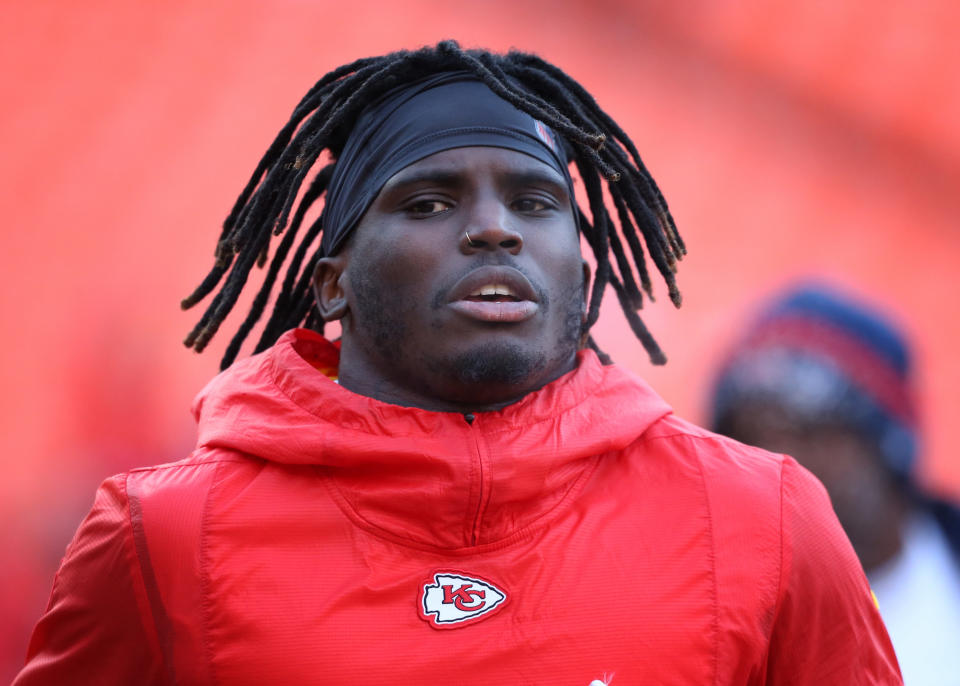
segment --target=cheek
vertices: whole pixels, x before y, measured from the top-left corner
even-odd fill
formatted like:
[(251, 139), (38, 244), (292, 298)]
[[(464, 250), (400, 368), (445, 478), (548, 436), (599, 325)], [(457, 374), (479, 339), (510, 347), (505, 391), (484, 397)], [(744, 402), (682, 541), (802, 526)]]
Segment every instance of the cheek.
[(541, 262), (541, 269), (556, 291), (565, 295), (567, 299), (573, 298), (582, 299), (585, 285), (585, 277), (581, 255), (577, 245), (575, 250), (570, 246), (557, 245), (553, 247)]
[(438, 270), (443, 266), (428, 256), (424, 250), (409, 241), (402, 241), (395, 244), (379, 243), (375, 251), (371, 251), (353, 265), (355, 269), (348, 275), (354, 291), (354, 310), (358, 323), (372, 318), (389, 319), (395, 322), (404, 321), (418, 330), (428, 323), (438, 297)]
[(389, 297), (396, 294), (398, 290), (408, 291), (417, 290), (419, 283), (424, 275), (429, 273), (435, 268), (419, 237), (405, 237), (401, 239), (391, 239), (387, 232), (381, 232), (375, 240), (359, 241), (355, 253), (358, 259), (351, 266), (357, 272), (362, 272), (363, 278), (377, 281), (383, 285), (385, 297)]

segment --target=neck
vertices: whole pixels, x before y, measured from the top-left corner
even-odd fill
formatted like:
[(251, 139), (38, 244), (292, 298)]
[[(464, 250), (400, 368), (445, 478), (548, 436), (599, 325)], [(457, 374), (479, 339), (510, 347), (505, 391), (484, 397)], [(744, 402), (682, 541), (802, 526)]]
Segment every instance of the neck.
[(371, 379), (361, 375), (355, 375), (341, 368), (339, 380), (340, 385), (351, 391), (386, 403), (438, 412), (456, 412), (466, 414), (475, 412), (496, 411), (519, 400), (527, 394), (523, 391), (515, 395), (486, 402), (481, 400), (471, 401), (462, 401), (424, 396), (407, 388), (399, 387), (384, 379)]
[(398, 378), (392, 369), (372, 364), (363, 356), (354, 354), (353, 348), (344, 342), (341, 352), (338, 380), (341, 386), (353, 392), (390, 404), (438, 412), (456, 412), (465, 414), (495, 411), (517, 402), (530, 393), (538, 390), (576, 367), (576, 350), (562, 364), (554, 365), (548, 370), (539, 370), (514, 383), (502, 383), (480, 380), (473, 383), (466, 383), (441, 373), (432, 373), (426, 364), (415, 379)]

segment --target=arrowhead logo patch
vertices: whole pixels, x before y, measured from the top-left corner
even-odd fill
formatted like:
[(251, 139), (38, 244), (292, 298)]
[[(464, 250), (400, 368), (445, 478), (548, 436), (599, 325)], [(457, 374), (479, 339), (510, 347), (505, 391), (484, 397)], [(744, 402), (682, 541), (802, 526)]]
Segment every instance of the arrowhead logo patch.
[(457, 628), (487, 617), (502, 608), (508, 598), (506, 592), (492, 583), (472, 575), (454, 571), (439, 571), (432, 574), (431, 578), (421, 586), (418, 601), (419, 615), (436, 629)]

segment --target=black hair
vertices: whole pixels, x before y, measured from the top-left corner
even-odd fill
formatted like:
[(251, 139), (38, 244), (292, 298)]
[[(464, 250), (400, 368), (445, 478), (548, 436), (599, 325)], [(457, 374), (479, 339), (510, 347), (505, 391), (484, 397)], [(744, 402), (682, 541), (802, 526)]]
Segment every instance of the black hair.
[[(671, 300), (678, 308), (682, 299), (675, 283), (676, 262), (687, 252), (660, 191), (644, 165), (633, 142), (582, 86), (555, 66), (534, 55), (515, 51), (504, 54), (462, 49), (455, 41), (443, 41), (436, 46), (361, 59), (336, 69), (319, 80), (302, 99), (261, 160), (226, 219), (216, 247), (214, 267), (180, 306), (190, 308), (221, 286), (184, 343), (199, 352), (204, 349), (236, 303), (254, 264), (269, 267), (249, 312), (227, 348), (220, 368), (229, 366), (264, 311), (280, 271), (295, 243), (308, 210), (326, 192), (335, 162), (323, 164), (293, 210), (304, 181), (325, 151), (335, 161), (361, 111), (389, 89), (436, 73), (465, 70), (473, 73), (500, 97), (551, 127), (565, 142), (585, 188), (592, 220), (578, 209), (580, 228), (598, 261), (590, 295), (585, 334), (597, 320), (605, 287), (611, 284), (630, 325), (655, 364), (664, 364), (666, 358), (637, 313), (644, 303), (643, 291), (653, 301), (644, 248), (666, 283)], [(306, 229), (293, 253), (274, 306), (254, 351), (268, 349), (284, 331), (299, 325), (323, 331), (323, 322), (315, 306), (310, 284), (320, 254), (316, 244), (322, 230), (322, 215)], [(606, 207), (602, 179), (616, 209), (619, 231)], [(270, 258), (271, 237), (283, 235)], [(605, 358), (591, 337), (587, 343)]]

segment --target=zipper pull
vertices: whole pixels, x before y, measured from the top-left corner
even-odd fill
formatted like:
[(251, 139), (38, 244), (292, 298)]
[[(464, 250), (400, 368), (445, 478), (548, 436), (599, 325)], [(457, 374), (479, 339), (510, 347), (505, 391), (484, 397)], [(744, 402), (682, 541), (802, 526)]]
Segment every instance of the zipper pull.
[(472, 425), (475, 419), (475, 415), (472, 413), (468, 413), (464, 414), (464, 420), (470, 425)]

